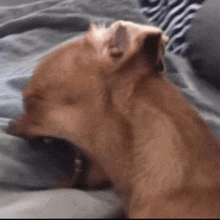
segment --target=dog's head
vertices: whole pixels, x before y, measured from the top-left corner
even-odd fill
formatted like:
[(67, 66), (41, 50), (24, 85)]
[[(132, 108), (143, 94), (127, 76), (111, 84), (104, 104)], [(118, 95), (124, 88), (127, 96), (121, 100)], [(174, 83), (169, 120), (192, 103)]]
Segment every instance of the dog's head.
[[(167, 38), (158, 28), (149, 26), (139, 25), (129, 22), (119, 21), (114, 23), (108, 29), (99, 29), (93, 24), (90, 29), (83, 37), (64, 46), (48, 55), (39, 65), (36, 69), (33, 77), (23, 92), (24, 112), (17, 120), (14, 125), (13, 130), (15, 135), (25, 138), (50, 137), (62, 138), (74, 143), (84, 150), (89, 155), (98, 154), (102, 157), (101, 148), (109, 146), (109, 143), (116, 145), (122, 145), (128, 141), (129, 133), (129, 125), (124, 115), (128, 114), (132, 104), (131, 98), (133, 93), (140, 91), (143, 86), (142, 79), (149, 77), (158, 77), (164, 70), (163, 56)], [(140, 87), (136, 88), (137, 83)]]

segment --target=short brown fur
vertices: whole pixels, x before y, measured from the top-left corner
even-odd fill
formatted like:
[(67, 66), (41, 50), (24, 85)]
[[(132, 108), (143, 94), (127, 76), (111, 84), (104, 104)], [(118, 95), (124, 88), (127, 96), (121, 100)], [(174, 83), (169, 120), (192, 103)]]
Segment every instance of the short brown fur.
[(98, 29), (94, 24), (85, 36), (78, 40), (68, 44), (48, 55), (38, 66), (33, 77), (24, 91), (25, 112), (16, 122), (14, 126), (14, 133), (23, 138), (52, 137), (61, 138), (78, 145), (98, 169), (102, 179), (108, 178), (114, 185), (115, 189), (124, 201), (126, 211), (129, 217), (158, 217), (175, 218), (180, 217), (191, 218), (202, 217), (207, 218), (220, 217), (220, 165), (218, 157), (214, 157), (219, 151), (219, 144), (210, 132), (208, 127), (180, 93), (166, 78), (164, 74), (165, 69), (163, 61), (165, 46), (168, 38), (158, 28), (134, 24), (130, 22), (119, 21), (114, 23), (107, 29)]

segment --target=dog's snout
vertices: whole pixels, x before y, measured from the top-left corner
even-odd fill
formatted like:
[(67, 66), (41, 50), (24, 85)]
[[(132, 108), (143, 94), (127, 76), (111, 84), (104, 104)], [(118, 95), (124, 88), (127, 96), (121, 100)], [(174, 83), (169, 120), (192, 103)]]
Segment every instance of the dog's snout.
[(8, 126), (7, 133), (12, 135), (24, 138), (27, 138), (26, 130), (27, 126), (24, 122), (25, 121), (20, 119), (22, 119), (20, 116), (19, 118), (15, 120), (11, 120), (8, 124)]

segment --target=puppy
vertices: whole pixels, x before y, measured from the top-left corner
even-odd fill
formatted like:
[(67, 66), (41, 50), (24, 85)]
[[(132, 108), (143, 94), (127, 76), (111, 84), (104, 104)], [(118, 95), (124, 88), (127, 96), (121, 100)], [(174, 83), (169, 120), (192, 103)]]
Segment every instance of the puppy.
[(108, 29), (99, 29), (93, 24), (90, 29), (83, 37), (64, 46), (48, 55), (38, 66), (33, 77), (23, 92), (24, 112), (15, 123), (13, 127), (14, 135), (25, 138), (36, 138), (41, 137), (60, 138), (78, 146), (95, 167), (99, 169), (100, 178), (107, 178), (112, 182), (117, 193), (123, 199), (128, 217), (133, 218), (149, 218), (153, 217), (178, 218), (202, 218), (220, 217), (220, 161), (215, 157), (220, 145), (210, 132), (208, 127), (199, 117), (196, 112), (187, 102), (180, 93), (165, 77), (164, 56), (165, 47), (168, 39), (158, 28), (149, 26), (140, 25), (124, 21), (114, 22)]

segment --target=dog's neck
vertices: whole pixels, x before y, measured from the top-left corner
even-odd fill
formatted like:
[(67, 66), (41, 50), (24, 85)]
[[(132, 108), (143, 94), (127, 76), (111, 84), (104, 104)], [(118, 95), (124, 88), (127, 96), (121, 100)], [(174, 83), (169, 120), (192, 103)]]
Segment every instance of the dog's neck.
[[(198, 187), (202, 188), (215, 186), (220, 181), (219, 177), (220, 171), (219, 165), (212, 156), (210, 149), (218, 149), (218, 143), (210, 132), (208, 127), (198, 116), (195, 110), (191, 107), (177, 90), (164, 76), (160, 75), (145, 76), (141, 75), (134, 77), (132, 75), (123, 81), (123, 86), (118, 79), (118, 85), (112, 93), (112, 98), (118, 112), (118, 117), (115, 121), (107, 122), (112, 124), (111, 128), (116, 128), (108, 132), (117, 137), (111, 140), (121, 140), (117, 143), (113, 143), (109, 140), (110, 147), (104, 148), (111, 150), (100, 155), (102, 165), (119, 191), (130, 204), (131, 198), (135, 204), (136, 210), (138, 206), (144, 205), (140, 198), (151, 198), (163, 196), (173, 196), (177, 192), (188, 190)], [(121, 124), (118, 130), (116, 124)], [(146, 188), (143, 191), (143, 184)]]

